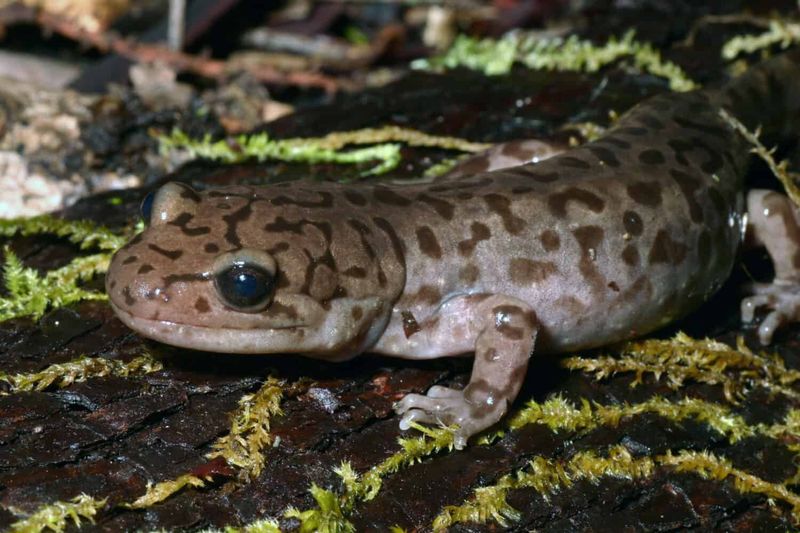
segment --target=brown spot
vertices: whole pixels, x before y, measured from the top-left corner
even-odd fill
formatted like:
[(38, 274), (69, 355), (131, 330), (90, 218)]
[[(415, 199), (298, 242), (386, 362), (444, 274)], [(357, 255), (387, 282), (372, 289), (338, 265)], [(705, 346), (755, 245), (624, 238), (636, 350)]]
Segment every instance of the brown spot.
[(479, 278), (480, 272), (479, 268), (473, 264), (468, 264), (460, 269), (459, 274), (459, 280), (465, 283), (470, 284), (474, 283)]
[(557, 266), (552, 262), (535, 261), (525, 258), (514, 258), (510, 260), (509, 272), (510, 279), (515, 283), (519, 285), (528, 285), (542, 282), (550, 276), (558, 272)]
[(545, 251), (550, 252), (557, 251), (560, 247), (560, 239), (558, 234), (552, 230), (548, 229), (541, 232), (540, 237), (539, 237)]
[(606, 143), (611, 144), (620, 149), (627, 149), (631, 148), (631, 144), (629, 142), (614, 136), (609, 135), (597, 140), (596, 143)]
[(514, 215), (511, 209), (511, 200), (505, 196), (498, 194), (488, 194), (484, 196), (484, 200), (491, 211), (501, 217), (505, 230), (515, 236), (524, 230), (525, 224), (524, 220)]
[(621, 290), (620, 289), (617, 283), (613, 281), (612, 281), (608, 283), (608, 286), (611, 290), (615, 292), (619, 292)]
[(231, 208), (231, 206), (229, 203), (225, 202), (220, 202), (216, 204), (216, 208), (222, 210), (227, 210)]
[(438, 288), (432, 285), (422, 285), (416, 294), (411, 295), (410, 298), (413, 302), (431, 305), (439, 303), (441, 299), (441, 293)]
[(638, 136), (642, 136), (646, 135), (650, 132), (647, 128), (639, 127), (624, 127), (620, 128), (616, 128), (613, 132), (625, 135)]
[(596, 263), (598, 249), (602, 242), (604, 237), (604, 231), (601, 227), (592, 225), (577, 228), (573, 233), (581, 249), (582, 254), (578, 265), (579, 270), (590, 283), (596, 291), (603, 291), (606, 284), (604, 278), (597, 268)]
[(421, 330), (421, 328), (416, 320), (412, 312), (406, 310), (401, 312), (401, 316), (403, 321), (403, 328), (406, 338), (410, 337)]
[(127, 286), (121, 291), (122, 296), (123, 294), (124, 300), (126, 305), (131, 306), (135, 304), (136, 300), (132, 297), (131, 293), (130, 288), (131, 287)]
[(219, 251), (219, 247), (214, 243), (207, 243), (204, 245), (204, 249), (206, 253), (218, 253)]
[(441, 259), (442, 255), (442, 250), (436, 237), (430, 227), (426, 226), (424, 226), (417, 228), (416, 235), (420, 251), (425, 255), (433, 259)]
[(372, 219), (376, 226), (384, 232), (389, 238), (391, 243), (398, 263), (405, 269), (406, 264), (403, 243), (390, 223), (386, 219), (378, 217), (373, 217)]
[(530, 187), (515, 187), (511, 189), (511, 193), (516, 195), (525, 194), (526, 194), (533, 191), (534, 189)]
[(648, 165), (658, 165), (663, 164), (665, 160), (664, 156), (660, 150), (654, 149), (646, 149), (639, 153), (638, 159), (642, 163)]
[(180, 186), (181, 190), (180, 195), (179, 193), (180, 198), (186, 199), (191, 201), (195, 203), (200, 203), (201, 199), (197, 192), (188, 186), (178, 182), (174, 182)]
[(252, 212), (250, 203), (248, 203), (239, 209), (229, 214), (222, 216), (222, 220), (226, 223), (227, 227), (224, 237), (229, 243), (235, 247), (240, 248), (242, 245), (237, 232), (237, 225), (248, 219)]
[(605, 148), (601, 146), (594, 145), (590, 145), (586, 147), (589, 150), (602, 162), (607, 165), (613, 167), (619, 167), (620, 163), (615, 154), (612, 150)]
[(208, 301), (202, 296), (197, 298), (194, 307), (199, 313), (206, 313), (210, 311), (210, 307)]
[(352, 266), (345, 270), (342, 274), (346, 276), (358, 279), (362, 279), (366, 277), (367, 272), (364, 268), (357, 266)]
[(142, 265), (141, 265), (137, 272), (137, 274), (146, 274), (154, 270), (155, 270), (153, 266), (149, 264), (144, 264)]
[(704, 219), (702, 207), (695, 197), (695, 191), (699, 189), (701, 184), (701, 180), (691, 175), (675, 169), (670, 169), (670, 174), (678, 185), (688, 205), (690, 216), (693, 222), (697, 223), (701, 223)]
[(579, 169), (586, 170), (591, 168), (591, 165), (585, 161), (579, 158), (572, 156), (560, 156), (555, 158), (554, 158), (559, 164), (566, 167)]
[(694, 149), (694, 146), (690, 143), (682, 139), (672, 139), (668, 141), (667, 140), (667, 144), (673, 151), (677, 162), (686, 167), (689, 163), (689, 162), (685, 155), (685, 152), (688, 152)]
[(403, 207), (408, 206), (412, 204), (412, 200), (406, 197), (396, 193), (391, 189), (384, 187), (375, 187), (373, 191), (373, 197), (379, 202), (388, 205)]
[(183, 254), (183, 250), (168, 250), (151, 243), (147, 245), (149, 249), (156, 252), (169, 259), (173, 261), (179, 259)]
[(126, 265), (137, 262), (138, 261), (138, 257), (134, 255), (128, 257), (121, 263), (124, 265)]
[(702, 268), (709, 264), (712, 252), (711, 248), (712, 244), (710, 232), (705, 228), (700, 234), (698, 240), (697, 249), (699, 266)]
[(357, 321), (359, 320), (363, 317), (364, 313), (363, 309), (359, 306), (354, 306), (351, 310), (351, 315), (353, 319)]
[(549, 183), (557, 181), (561, 175), (557, 172), (549, 172), (529, 171), (528, 168), (535, 168), (535, 166), (530, 166), (526, 165), (525, 167), (520, 167), (521, 169), (525, 169), (528, 176), (535, 181), (542, 183)]
[(586, 307), (584, 303), (577, 297), (569, 295), (559, 297), (555, 300), (554, 305), (565, 310), (573, 315), (581, 315), (585, 311)]
[(643, 220), (636, 212), (632, 211), (625, 211), (623, 214), (623, 224), (626, 231), (629, 235), (634, 236), (638, 236), (642, 234), (643, 230)]
[(672, 239), (667, 231), (662, 228), (657, 234), (650, 251), (648, 259), (650, 264), (664, 263), (677, 265), (683, 262), (687, 254), (688, 249), (684, 244)]
[(566, 217), (567, 207), (568, 203), (571, 202), (582, 204), (590, 210), (596, 213), (602, 212), (605, 206), (604, 200), (592, 192), (576, 187), (570, 187), (561, 192), (552, 194), (548, 198), (548, 206), (552, 214), (560, 218)]
[(657, 182), (649, 182), (639, 181), (632, 184), (628, 185), (627, 190), (629, 197), (639, 204), (651, 207), (656, 207), (660, 205), (662, 201), (661, 190), (661, 185)]
[(458, 248), (460, 255), (465, 256), (471, 255), (478, 243), (491, 237), (491, 233), (489, 227), (479, 222), (473, 222), (470, 227), (471, 233), (471, 238), (466, 240), (460, 241), (458, 244)]
[(725, 128), (704, 122), (697, 122), (684, 116), (674, 116), (673, 118), (674, 122), (684, 128), (701, 132), (706, 135), (715, 136), (726, 141), (728, 137), (728, 132)]
[(660, 130), (664, 128), (664, 124), (653, 115), (645, 114), (641, 114), (636, 117), (638, 121), (647, 127), (653, 129)]
[(344, 198), (350, 203), (356, 206), (365, 206), (367, 203), (367, 198), (358, 192), (348, 189), (343, 191)]
[(713, 205), (721, 220), (727, 219), (729, 211), (729, 206), (721, 192), (717, 188), (712, 186), (708, 188), (707, 193)]
[(630, 266), (635, 266), (639, 264), (640, 258), (638, 250), (635, 245), (629, 244), (622, 250), (621, 257), (624, 263)]
[(324, 191), (312, 191), (319, 196), (319, 200), (313, 201), (300, 200), (286, 196), (279, 196), (272, 199), (270, 201), (274, 206), (292, 205), (300, 207), (313, 208), (324, 208), (333, 207), (334, 201), (333, 196), (330, 192)]
[(417, 196), (417, 200), (430, 205), (439, 216), (446, 220), (452, 220), (454, 215), (455, 207), (454, 205), (442, 199), (422, 193)]
[(193, 219), (195, 215), (185, 212), (167, 223), (180, 228), (183, 234), (192, 237), (207, 234), (211, 232), (210, 226), (202, 226), (191, 228), (187, 226)]
[(495, 318), (495, 329), (504, 337), (510, 340), (522, 340), (526, 333), (531, 334), (536, 325), (536, 316), (531, 312), (527, 312), (519, 307), (512, 305), (498, 305), (491, 310)]
[(117, 283), (117, 281), (115, 280), (111, 280), (109, 284), (109, 288), (112, 289), (114, 289), (116, 287)]

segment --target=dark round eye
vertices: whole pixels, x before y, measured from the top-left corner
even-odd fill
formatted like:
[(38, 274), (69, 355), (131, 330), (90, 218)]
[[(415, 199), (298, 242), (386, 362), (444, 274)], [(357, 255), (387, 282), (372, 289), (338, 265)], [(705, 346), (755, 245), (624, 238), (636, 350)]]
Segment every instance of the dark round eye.
[(149, 224), (152, 213), (152, 209), (154, 200), (155, 193), (151, 191), (145, 197), (141, 203), (140, 208), (140, 213), (145, 222), (145, 223)]
[(241, 311), (257, 312), (263, 309), (270, 303), (275, 284), (275, 278), (270, 272), (257, 265), (245, 263), (237, 263), (218, 273), (215, 279), (217, 290), (222, 299), (230, 306)]

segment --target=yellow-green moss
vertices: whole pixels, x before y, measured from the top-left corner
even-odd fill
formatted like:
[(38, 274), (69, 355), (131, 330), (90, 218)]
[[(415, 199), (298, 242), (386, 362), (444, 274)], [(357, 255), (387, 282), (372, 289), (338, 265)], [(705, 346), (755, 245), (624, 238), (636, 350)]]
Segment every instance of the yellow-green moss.
[(65, 363), (52, 364), (39, 372), (11, 374), (0, 372), (0, 379), (10, 384), (9, 393), (27, 391), (41, 391), (53, 386), (62, 388), (76, 382), (82, 382), (93, 377), (113, 376), (124, 377), (142, 375), (161, 370), (163, 366), (160, 361), (156, 360), (148, 352), (143, 355), (138, 356), (127, 363), (116, 359), (110, 359), (82, 356)]
[(179, 491), (188, 486), (190, 487), (201, 488), (205, 486), (205, 481), (191, 474), (185, 474), (175, 479), (161, 482), (156, 484), (148, 483), (146, 493), (131, 503), (123, 504), (123, 507), (134, 509), (143, 509), (164, 501)]
[(740, 121), (723, 109), (719, 112), (722, 118), (745, 138), (752, 147), (751, 151), (760, 157), (767, 165), (775, 176), (782, 184), (787, 194), (796, 205), (800, 207), (800, 188), (797, 184), (800, 176), (788, 171), (788, 161), (784, 160), (777, 163), (773, 156), (776, 149), (768, 149), (763, 145), (759, 139), (760, 131), (750, 132)]
[(670, 452), (656, 459), (658, 464), (672, 467), (678, 472), (689, 472), (705, 478), (719, 481), (730, 480), (739, 492), (745, 494), (755, 494), (767, 497), (768, 501), (779, 500), (790, 505), (793, 518), (796, 522), (800, 522), (800, 496), (789, 490), (785, 484), (768, 482), (750, 473), (734, 468), (728, 460), (717, 456), (709, 452), (702, 452), (683, 450), (674, 455)]
[(775, 45), (779, 45), (783, 50), (794, 44), (800, 43), (800, 23), (787, 21), (778, 19), (769, 20), (769, 26), (767, 30), (757, 35), (751, 35), (735, 36), (724, 44), (721, 51), (724, 59), (729, 60), (733, 59), (742, 54), (755, 52), (761, 50), (765, 50)]
[(83, 518), (93, 523), (95, 514), (105, 506), (107, 499), (97, 500), (85, 494), (81, 494), (69, 502), (55, 502), (41, 507), (34, 514), (12, 524), (10, 530), (16, 533), (36, 533), (47, 530), (62, 532), (66, 528), (68, 521), (72, 521), (76, 526), (80, 526)]
[(613, 477), (627, 479), (636, 479), (650, 476), (654, 468), (653, 460), (649, 457), (633, 458), (628, 450), (622, 446), (615, 446), (609, 449), (607, 457), (601, 457), (594, 451), (579, 452), (566, 461), (557, 460), (538, 456), (533, 458), (526, 467), (501, 477), (496, 484), (476, 489), (469, 501), (457, 506), (446, 506), (433, 522), (433, 531), (444, 531), (455, 524), (464, 522), (483, 523), (494, 521), (504, 527), (511, 521), (517, 521), (521, 516), (506, 500), (508, 492), (512, 490), (526, 488), (532, 489), (545, 498), (579, 481), (584, 480), (594, 483), (605, 477)]
[(347, 520), (341, 507), (339, 497), (331, 491), (321, 488), (313, 483), (309, 490), (317, 504), (316, 508), (304, 511), (291, 507), (283, 515), (288, 518), (297, 518), (300, 522), (299, 533), (353, 533), (356, 528)]
[(515, 62), (532, 69), (544, 70), (594, 72), (623, 58), (630, 59), (634, 66), (650, 74), (667, 79), (673, 91), (687, 91), (699, 87), (676, 64), (662, 59), (659, 51), (650, 44), (636, 41), (634, 30), (629, 30), (621, 38), (611, 37), (604, 45), (598, 45), (573, 35), (565, 39), (561, 37), (543, 38), (531, 33), (511, 32), (499, 39), (475, 39), (462, 35), (457, 37), (450, 49), (441, 56), (416, 62), (412, 65), (417, 68), (449, 68), (464, 67), (481, 71), (490, 76), (508, 73)]
[(4, 250), (4, 282), (8, 294), (0, 299), (0, 321), (22, 317), (40, 318), (49, 308), (68, 305), (82, 300), (103, 300), (107, 298), (104, 293), (85, 289), (80, 284), (106, 271), (113, 251), (122, 246), (128, 237), (113, 233), (105, 227), (86, 221), (69, 221), (48, 216), (41, 216), (25, 219), (0, 220), (0, 237), (25, 236), (47, 234), (63, 237), (85, 249), (94, 248), (105, 251), (101, 253), (77, 257), (64, 266), (41, 275), (34, 269), (24, 267), (21, 262), (8, 246)]
[(213, 528), (202, 530), (202, 533), (281, 533), (279, 526), (277, 521), (270, 519), (262, 519), (243, 526), (227, 526), (222, 529)]
[(271, 417), (282, 413), (280, 406), (283, 396), (283, 381), (270, 376), (256, 393), (244, 395), (239, 401), (239, 407), (233, 415), (229, 433), (212, 444), (214, 451), (208, 454), (207, 458), (222, 457), (229, 464), (241, 470), (243, 477), (252, 479), (260, 474), (265, 461), (264, 451), (273, 443), (273, 438), (269, 431)]
[[(475, 143), (454, 137), (430, 135), (416, 130), (394, 126), (330, 133), (324, 137), (312, 138), (270, 139), (267, 134), (241, 135), (232, 141), (225, 139), (215, 141), (208, 135), (201, 139), (192, 139), (181, 130), (173, 130), (170, 134), (158, 137), (162, 153), (178, 149), (187, 151), (191, 156), (231, 163), (254, 159), (261, 161), (272, 160), (313, 164), (318, 163), (359, 164), (381, 161), (378, 165), (365, 172), (364, 175), (377, 175), (396, 168), (400, 161), (399, 142), (414, 146), (433, 147), (457, 151), (475, 152), (487, 149), (491, 144)], [(375, 146), (347, 151), (340, 151), (347, 145), (375, 144)]]
[(800, 394), (789, 386), (800, 379), (800, 372), (786, 367), (782, 359), (778, 355), (755, 354), (745, 345), (743, 339), (738, 338), (736, 349), (721, 342), (708, 339), (698, 340), (679, 332), (672, 340), (645, 340), (626, 343), (621, 350), (621, 356), (603, 356), (595, 358), (570, 357), (563, 360), (562, 365), (572, 370), (580, 370), (594, 375), (595, 379), (600, 380), (619, 373), (632, 373), (634, 377), (630, 385), (634, 388), (642, 383), (644, 375), (648, 374), (658, 381), (663, 377), (670, 388), (677, 390), (688, 380), (712, 385), (721, 385), (727, 400), (736, 404), (753, 385), (792, 398), (799, 398)]

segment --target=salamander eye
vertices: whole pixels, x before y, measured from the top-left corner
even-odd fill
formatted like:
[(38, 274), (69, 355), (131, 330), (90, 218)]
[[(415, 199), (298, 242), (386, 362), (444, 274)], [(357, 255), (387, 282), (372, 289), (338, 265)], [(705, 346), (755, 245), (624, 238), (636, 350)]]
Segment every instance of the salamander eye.
[(237, 262), (218, 273), (215, 278), (215, 283), (218, 294), (226, 304), (240, 311), (251, 312), (258, 312), (267, 307), (271, 301), (275, 286), (275, 276), (259, 265), (243, 262)]
[(152, 191), (147, 194), (143, 200), (140, 205), (140, 213), (146, 224), (150, 223), (152, 213), (152, 209), (155, 195), (153, 191)]

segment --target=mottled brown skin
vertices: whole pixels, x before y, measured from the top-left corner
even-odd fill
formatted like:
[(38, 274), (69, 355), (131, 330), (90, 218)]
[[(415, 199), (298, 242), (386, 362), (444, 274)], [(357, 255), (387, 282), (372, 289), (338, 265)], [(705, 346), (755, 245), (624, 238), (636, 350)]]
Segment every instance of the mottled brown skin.
[[(793, 62), (773, 62), (719, 93), (697, 92), (657, 96), (635, 107), (599, 140), (536, 163), (464, 176), (457, 172), (433, 183), (401, 185), (350, 185), (302, 181), (263, 187), (238, 187), (197, 193), (179, 184), (167, 184), (156, 196), (150, 227), (116, 254), (107, 278), (112, 305), (124, 322), (142, 334), (175, 345), (207, 350), (247, 353), (304, 353), (313, 357), (342, 360), (367, 350), (399, 357), (424, 359), (475, 352), (475, 364), (469, 385), (463, 391), (434, 386), (426, 396), (410, 394), (397, 405), (405, 429), (411, 421), (457, 423), (456, 445), (500, 419), (519, 391), (531, 353), (582, 349), (645, 334), (687, 313), (713, 293), (729, 275), (745, 226), (742, 189), (749, 151), (743, 140), (719, 117), (719, 106), (744, 106), (741, 86), (751, 93), (746, 110), (772, 100), (774, 70), (799, 81)], [(258, 312), (241, 312), (228, 305), (213, 282), (216, 271), (235, 260), (271, 265), (277, 272), (273, 303)], [(494, 151), (508, 158), (513, 146)], [(520, 151), (519, 160), (531, 160), (531, 153)], [(754, 299), (752, 307), (770, 303)]]

